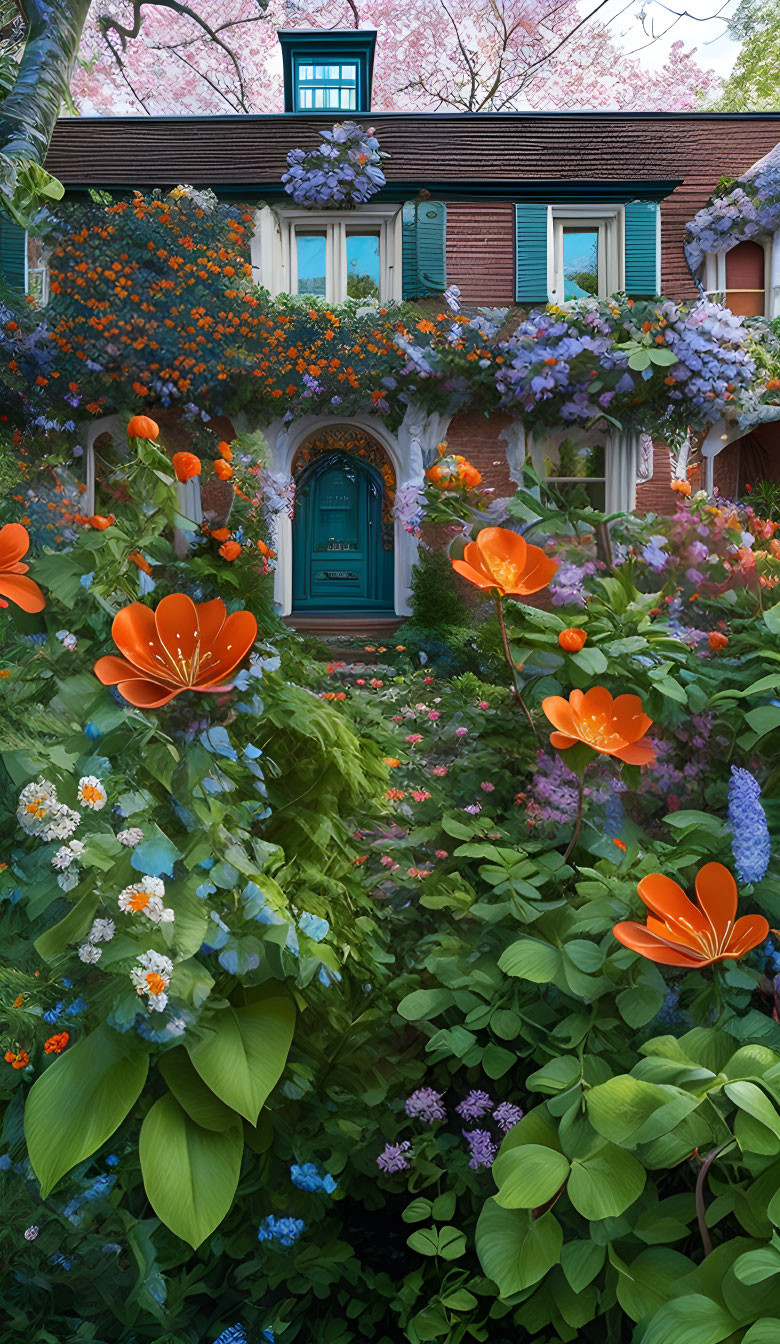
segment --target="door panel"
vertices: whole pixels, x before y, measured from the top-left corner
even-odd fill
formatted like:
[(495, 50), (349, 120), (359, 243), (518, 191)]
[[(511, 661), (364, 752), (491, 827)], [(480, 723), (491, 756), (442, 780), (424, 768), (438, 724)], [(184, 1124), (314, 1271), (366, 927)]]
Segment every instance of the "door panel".
[(392, 554), (382, 549), (382, 517), (383, 485), (379, 471), (348, 453), (333, 452), (321, 457), (302, 473), (297, 486), (293, 533), (293, 593), (295, 609), (366, 610), (392, 610)]

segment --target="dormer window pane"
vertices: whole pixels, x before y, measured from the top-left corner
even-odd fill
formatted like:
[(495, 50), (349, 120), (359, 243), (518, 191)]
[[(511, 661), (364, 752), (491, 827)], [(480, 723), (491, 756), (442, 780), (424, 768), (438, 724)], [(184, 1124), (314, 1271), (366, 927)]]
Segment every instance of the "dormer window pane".
[(357, 110), (358, 66), (354, 61), (336, 64), (320, 65), (300, 63), (297, 68), (296, 105), (298, 110), (316, 109), (320, 110)]

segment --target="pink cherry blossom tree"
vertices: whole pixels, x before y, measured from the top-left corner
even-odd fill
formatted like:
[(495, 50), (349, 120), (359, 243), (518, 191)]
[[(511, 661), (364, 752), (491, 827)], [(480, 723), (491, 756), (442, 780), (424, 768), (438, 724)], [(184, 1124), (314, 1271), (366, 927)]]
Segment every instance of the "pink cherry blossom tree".
[(602, 16), (607, 0), (408, 0), (188, 0), (93, 0), (82, 38), (79, 67), (72, 84), (73, 98), (83, 114), (276, 112), (283, 108), (281, 59), (276, 33), (278, 28), (374, 27), (378, 30), (373, 106), (376, 111), (408, 110), (472, 112), (518, 110), (686, 110), (714, 92), (718, 81), (676, 42), (663, 69), (651, 70), (623, 51), (618, 35)]

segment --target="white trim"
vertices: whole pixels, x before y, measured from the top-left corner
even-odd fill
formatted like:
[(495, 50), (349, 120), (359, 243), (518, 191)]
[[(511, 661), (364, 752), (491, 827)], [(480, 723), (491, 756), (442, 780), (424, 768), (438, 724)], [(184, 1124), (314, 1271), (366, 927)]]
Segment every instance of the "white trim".
[[(330, 417), (309, 415), (286, 426), (280, 419), (264, 429), (270, 448), (270, 470), (278, 477), (289, 480), (295, 454), (306, 439), (318, 430), (333, 426), (355, 426), (361, 428), (384, 447), (395, 470), (397, 490), (409, 485), (423, 487), (425, 462), (433, 453), (446, 432), (451, 415), (430, 415), (415, 407), (409, 407), (396, 435), (392, 435), (381, 421), (367, 415)], [(274, 595), (282, 616), (291, 615), (293, 603), (293, 549), (292, 522), (286, 509), (282, 507), (275, 515), (273, 522), (273, 545), (276, 552)], [(399, 616), (410, 614), (411, 575), (418, 553), (418, 540), (407, 532), (396, 517), (394, 529), (394, 609)]]
[(298, 232), (324, 233), (326, 238), (326, 301), (335, 304), (347, 299), (346, 241), (349, 234), (360, 232), (377, 233), (379, 238), (379, 303), (389, 303), (402, 300), (402, 203), (360, 206), (347, 210), (308, 210), (296, 206), (262, 207), (256, 211), (255, 224), (250, 246), (253, 281), (267, 289), (273, 298), (284, 292), (297, 297), (297, 265), (296, 236)]
[(567, 224), (597, 231), (598, 243), (599, 297), (606, 297), (625, 288), (625, 210), (623, 205), (548, 205), (547, 230), (548, 246), (547, 261), (549, 302), (564, 303), (563, 248), (563, 233)]

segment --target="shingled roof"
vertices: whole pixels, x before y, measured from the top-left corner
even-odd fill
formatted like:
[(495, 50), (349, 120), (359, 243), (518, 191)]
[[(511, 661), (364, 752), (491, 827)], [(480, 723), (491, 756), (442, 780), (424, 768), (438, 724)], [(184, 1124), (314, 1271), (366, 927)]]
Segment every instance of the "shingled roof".
[[(695, 180), (697, 198), (724, 173), (739, 173), (778, 143), (780, 113), (745, 114), (583, 113), (442, 113), (402, 114), (376, 113), (360, 119), (375, 126), (386, 159), (387, 192), (424, 187), (463, 196), (489, 186), (505, 195), (522, 184), (524, 197), (535, 183), (655, 184), (659, 196), (685, 180)], [(319, 131), (332, 124), (332, 115), (273, 114), (252, 116), (62, 118), (57, 124), (45, 166), (72, 190), (87, 187), (160, 187), (184, 183), (226, 191), (278, 189), (288, 148), (319, 144)]]

